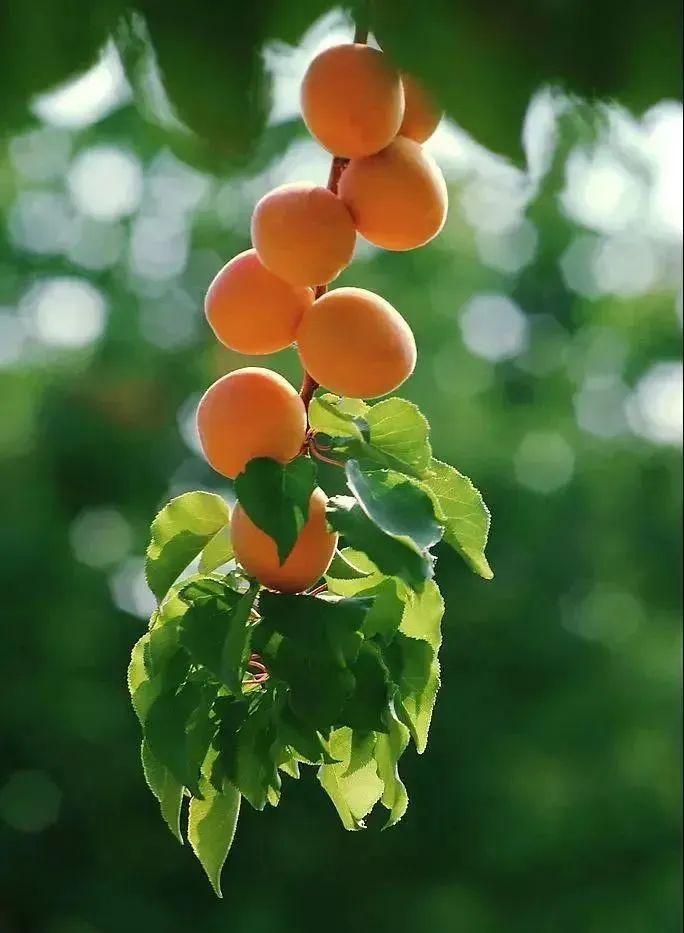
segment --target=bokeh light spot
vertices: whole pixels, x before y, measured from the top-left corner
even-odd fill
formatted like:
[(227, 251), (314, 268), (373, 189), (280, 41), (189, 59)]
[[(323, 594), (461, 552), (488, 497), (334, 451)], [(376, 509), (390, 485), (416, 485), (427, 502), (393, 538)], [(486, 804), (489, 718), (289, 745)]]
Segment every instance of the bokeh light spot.
[(515, 357), (527, 348), (529, 337), (529, 323), (521, 309), (507, 296), (500, 294), (481, 294), (472, 298), (462, 310), (459, 321), (464, 343), (471, 352), (493, 362), (497, 362)]

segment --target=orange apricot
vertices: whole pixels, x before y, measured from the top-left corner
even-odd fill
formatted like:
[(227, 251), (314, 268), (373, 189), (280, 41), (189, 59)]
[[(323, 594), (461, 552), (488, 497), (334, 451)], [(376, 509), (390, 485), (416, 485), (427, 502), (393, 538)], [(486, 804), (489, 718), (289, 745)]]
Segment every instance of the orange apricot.
[(402, 73), (402, 81), (405, 97), (405, 108), (403, 120), (399, 130), (399, 135), (410, 138), (419, 143), (423, 143), (433, 135), (441, 119), (443, 113), (438, 110), (422, 83), (407, 73)]
[(339, 185), (340, 196), (349, 209), (360, 233), (374, 245), (390, 250), (407, 250), (424, 245), (439, 233), (446, 219), (448, 198), (445, 180), (434, 159), (414, 141), (403, 137), (398, 137), (378, 154), (361, 159), (352, 159), (342, 174)]
[(292, 550), (282, 565), (280, 562), (274, 540), (252, 522), (239, 504), (235, 507), (231, 522), (231, 533), (236, 558), (246, 571), (266, 587), (285, 593), (298, 593), (308, 588), (318, 581), (328, 568), (337, 545), (338, 535), (327, 528), (325, 512), (327, 500), (321, 488), (314, 490), (310, 500), (308, 518), (302, 529)]
[(304, 441), (306, 429), (306, 412), (303, 402), (292, 386), (281, 375), (262, 368), (252, 367), (238, 370), (223, 376), (207, 389), (199, 404), (197, 412), (197, 425), (202, 448), (207, 461), (218, 472), (232, 479), (241, 472), (248, 461), (256, 457), (268, 457), (284, 463), (297, 456)]
[(381, 51), (361, 44), (343, 44), (324, 50), (310, 64), (301, 86), (301, 103), (303, 116), (310, 133), (334, 155), (352, 158), (370, 155), (384, 148), (397, 135), (404, 113), (404, 94), (399, 72), (389, 64)]
[(304, 367), (316, 382), (338, 395), (359, 398), (373, 398), (390, 392), (404, 382), (413, 371), (416, 361), (416, 345), (410, 327), (393, 306), (379, 296), (365, 289), (345, 287), (324, 294), (305, 312), (297, 335), (298, 351)]
[(309, 183), (293, 183), (280, 186), (264, 196), (256, 205), (251, 224), (252, 240), (260, 261), (275, 275), (292, 285), (309, 286), (328, 284), (347, 266), (351, 259), (355, 244), (355, 229), (350, 213), (338, 197), (326, 188)]
[(206, 317), (216, 336), (224, 345), (241, 354), (266, 354), (283, 349), (294, 342), (296, 330), (304, 311), (315, 300), (311, 288), (293, 286), (280, 279), (262, 265), (254, 249), (240, 253), (228, 262), (217, 274), (210, 285), (205, 300)]

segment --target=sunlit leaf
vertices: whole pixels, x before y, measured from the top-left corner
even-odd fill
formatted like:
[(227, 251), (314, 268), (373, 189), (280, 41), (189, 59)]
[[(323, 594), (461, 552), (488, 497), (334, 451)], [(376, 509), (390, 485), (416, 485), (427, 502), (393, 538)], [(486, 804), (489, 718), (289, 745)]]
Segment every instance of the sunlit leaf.
[(230, 511), (224, 500), (218, 495), (202, 491), (197, 491), (184, 494), (172, 500), (158, 513), (151, 526), (151, 539), (147, 551), (145, 569), (147, 580), (151, 590), (158, 599), (162, 598), (181, 573), (200, 552), (214, 535), (230, 521)]
[(377, 773), (377, 765), (372, 755), (372, 745), (368, 747), (369, 759), (363, 763), (357, 763), (357, 767), (349, 774), (348, 770), (352, 752), (353, 731), (347, 727), (335, 731), (331, 737), (330, 744), (331, 754), (340, 761), (331, 765), (323, 765), (318, 772), (318, 778), (322, 786), (330, 797), (339, 815), (345, 829), (353, 831), (365, 828), (364, 819), (381, 797), (384, 786)]
[(432, 498), (437, 516), (444, 525), (444, 541), (460, 553), (475, 572), (486, 579), (493, 579), (493, 574), (484, 552), (488, 537), (490, 524), (490, 514), (479, 491), (475, 488), (470, 480), (448, 464), (433, 459), (428, 473), (422, 481), (422, 486)]
[(381, 801), (382, 805), (390, 811), (385, 828), (395, 825), (404, 815), (408, 806), (408, 794), (398, 772), (398, 762), (406, 748), (409, 738), (409, 731), (406, 727), (396, 716), (392, 708), (387, 712), (387, 727), (384, 734), (378, 734), (374, 752), (379, 777), (384, 785)]
[(328, 501), (327, 518), (332, 527), (340, 533), (351, 547), (363, 552), (378, 568), (385, 575), (398, 577), (406, 582), (411, 587), (419, 590), (433, 574), (433, 560), (429, 553), (422, 551), (408, 538), (398, 538), (384, 532), (365, 514), (355, 498), (346, 496), (335, 496)]
[(222, 896), (220, 881), (221, 872), (234, 838), (240, 810), (241, 795), (236, 788), (226, 782), (219, 793), (208, 781), (202, 780), (203, 799), (192, 798), (189, 805), (188, 828), (188, 840), (203, 867), (216, 894)]
[(395, 472), (383, 470), (370, 470), (362, 468), (358, 462), (352, 459), (347, 462), (345, 469), (349, 487), (365, 514), (384, 532), (395, 537), (410, 539), (419, 550), (426, 550), (442, 538), (442, 528), (435, 518), (434, 508), (429, 496), (416, 485)]

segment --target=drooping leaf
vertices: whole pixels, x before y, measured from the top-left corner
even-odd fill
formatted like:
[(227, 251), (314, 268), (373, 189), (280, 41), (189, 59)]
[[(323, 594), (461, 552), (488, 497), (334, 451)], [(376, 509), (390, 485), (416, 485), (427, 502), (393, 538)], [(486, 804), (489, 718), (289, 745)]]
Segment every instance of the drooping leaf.
[(468, 478), (446, 463), (433, 459), (429, 471), (420, 483), (432, 499), (437, 516), (444, 526), (444, 540), (462, 556), (475, 572), (485, 579), (493, 579), (493, 573), (484, 552), (490, 528), (490, 514), (481, 495)]
[(280, 712), (279, 723), (279, 735), (284, 744), (291, 748), (302, 761), (312, 764), (328, 764), (334, 762), (329, 750), (328, 743), (322, 734), (297, 717), (289, 706), (283, 706)]
[(441, 644), (441, 622), (444, 612), (444, 602), (439, 589), (434, 581), (429, 581), (420, 594), (405, 591), (404, 608), (400, 625), (401, 632), (412, 638), (426, 641), (436, 654)]
[(180, 827), (180, 817), (184, 793), (183, 785), (176, 780), (168, 769), (158, 761), (152, 753), (147, 743), (143, 741), (141, 745), (141, 760), (145, 779), (152, 793), (158, 801), (163, 818), (174, 836), (183, 844), (183, 839)]
[(196, 855), (203, 867), (216, 894), (222, 896), (220, 881), (221, 872), (234, 838), (239, 815), (241, 796), (238, 790), (226, 781), (220, 793), (207, 781), (202, 779), (202, 799), (192, 798), (189, 806), (188, 829), (188, 839)]
[(350, 666), (354, 681), (353, 691), (342, 708), (339, 718), (339, 723), (361, 732), (385, 731), (385, 715), (388, 709), (389, 687), (387, 672), (374, 645), (366, 640), (361, 646), (357, 657)]
[(281, 464), (268, 458), (256, 458), (248, 462), (244, 470), (235, 480), (235, 491), (240, 504), (252, 522), (275, 541), (281, 563), (285, 561), (295, 543), (300, 532), (308, 517), (310, 498), (316, 486), (316, 465), (310, 458), (300, 457), (287, 464)]
[(377, 764), (372, 756), (373, 744), (368, 745), (369, 759), (363, 763), (359, 762), (352, 772), (348, 771), (352, 754), (352, 745), (353, 731), (347, 727), (335, 731), (331, 736), (330, 745), (331, 752), (339, 763), (322, 766), (318, 772), (318, 778), (322, 786), (330, 797), (339, 815), (345, 829), (352, 831), (365, 828), (364, 819), (381, 797), (384, 786), (377, 773)]
[(252, 584), (246, 593), (240, 594), (223, 582), (211, 580), (205, 580), (192, 583), (180, 590), (180, 598), (189, 606), (182, 618), (179, 630), (181, 643), (187, 650), (195, 662), (204, 666), (210, 671), (233, 692), (239, 693), (249, 653), (250, 628), (248, 624), (251, 609), (258, 590), (258, 584)]
[(151, 539), (147, 551), (145, 569), (148, 585), (159, 601), (182, 572), (221, 528), (227, 525), (230, 519), (230, 511), (224, 500), (218, 495), (202, 491), (197, 491), (184, 494), (172, 500), (158, 513), (151, 526)]
[(390, 811), (389, 816), (384, 828), (388, 828), (396, 824), (404, 815), (408, 806), (408, 794), (398, 772), (398, 762), (406, 748), (409, 738), (409, 731), (404, 724), (399, 721), (392, 707), (387, 714), (387, 720), (385, 733), (378, 734), (374, 752), (379, 777), (384, 785), (381, 801), (382, 805)]
[[(369, 600), (349, 599), (334, 601), (320, 597), (292, 596), (263, 593), (260, 600), (261, 622), (255, 627), (254, 642), (272, 676), (289, 686), (288, 699), (293, 711), (303, 722), (320, 732), (330, 727), (354, 688), (354, 677), (350, 669), (357, 656), (362, 640), (360, 630), (371, 604)], [(280, 637), (272, 638), (274, 632)]]
[[(141, 760), (145, 779), (153, 795), (158, 800), (163, 818), (176, 838), (182, 843), (183, 841), (180, 829), (180, 814), (183, 795), (183, 785), (173, 777), (170, 771), (155, 758), (144, 739), (141, 745)], [(151, 633), (146, 633), (133, 648), (127, 675), (128, 686), (133, 706), (140, 723), (144, 725), (149, 709), (160, 692), (162, 685), (159, 678), (150, 677), (145, 664), (145, 652), (151, 637)]]
[(332, 527), (340, 533), (351, 547), (364, 553), (377, 567), (380, 572), (387, 576), (395, 576), (403, 580), (414, 589), (419, 590), (433, 574), (433, 559), (429, 553), (421, 550), (409, 539), (396, 537), (386, 533), (371, 521), (359, 505), (355, 498), (346, 496), (335, 496), (328, 501), (327, 518)]
[(273, 688), (269, 687), (257, 695), (250, 703), (246, 713), (228, 699), (217, 705), (219, 724), (214, 743), (218, 753), (212, 773), (213, 786), (223, 787), (226, 779), (234, 785), (255, 809), (262, 810), (273, 794), (279, 796), (281, 781), (278, 771), (282, 746), (278, 739), (277, 720), (279, 701)]
[(209, 712), (217, 689), (197, 681), (188, 681), (176, 691), (169, 689), (161, 693), (150, 706), (144, 726), (144, 737), (154, 757), (169, 770), (175, 779), (190, 790), (194, 796), (201, 796), (199, 789), (200, 770), (216, 729), (216, 724), (210, 717)]
[(408, 637), (399, 632), (392, 643), (384, 649), (383, 656), (389, 668), (392, 680), (397, 685), (398, 693), (395, 702), (397, 714), (408, 727), (419, 754), (425, 750), (431, 719), (440, 682), (439, 677), (439, 663), (435, 653), (428, 642)]
[(365, 514), (384, 532), (395, 537), (408, 539), (420, 550), (426, 550), (442, 538), (442, 528), (436, 519), (433, 505), (429, 496), (418, 486), (392, 471), (363, 469), (358, 462), (352, 459), (347, 462), (345, 470), (349, 487)]

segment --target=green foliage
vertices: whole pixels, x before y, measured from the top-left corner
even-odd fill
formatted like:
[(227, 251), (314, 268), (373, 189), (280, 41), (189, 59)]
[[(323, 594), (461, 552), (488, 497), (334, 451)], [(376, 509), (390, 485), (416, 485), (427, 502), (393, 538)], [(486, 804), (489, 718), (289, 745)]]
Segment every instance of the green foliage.
[[(479, 494), (463, 475), (432, 459), (427, 422), (415, 406), (396, 398), (375, 404), (324, 396), (311, 404), (316, 426), (338, 432), (328, 437), (337, 454), (346, 457), (345, 474), (350, 495), (331, 498), (327, 517), (348, 545), (338, 552), (326, 576), (324, 591), (297, 596), (264, 591), (239, 570), (217, 571), (232, 558), (228, 507), (215, 494), (189, 493), (172, 501), (153, 521), (146, 571), (160, 601), (147, 632), (134, 647), (128, 677), (132, 701), (143, 729), (142, 757), (146, 779), (172, 832), (181, 840), (180, 818), (183, 795), (189, 794), (188, 837), (216, 892), (220, 895), (220, 873), (234, 836), (241, 797), (257, 810), (280, 803), (283, 772), (298, 778), (300, 763), (318, 766), (319, 780), (347, 829), (359, 830), (377, 802), (388, 810), (388, 827), (402, 819), (409, 797), (397, 768), (411, 737), (419, 753), (424, 750), (438, 689), (443, 600), (432, 578), (434, 559), (430, 549), (444, 537), (481, 573), (488, 567), (483, 552), (489, 516)], [(235, 482), (236, 497), (253, 521), (276, 540), (282, 560), (288, 555), (307, 517), (309, 499), (318, 479), (315, 462), (302, 456), (287, 466), (265, 458), (253, 460)], [(200, 553), (200, 572), (173, 586), (188, 563)]]
[(292, 549), (300, 532), (308, 517), (310, 498), (316, 486), (317, 471), (314, 462), (308, 458), (300, 457), (285, 465), (268, 458), (257, 458), (250, 461), (244, 471), (235, 479), (235, 491), (240, 504), (254, 524), (261, 529), (275, 541), (281, 563), (285, 561)]
[(192, 798), (189, 805), (188, 828), (188, 839), (196, 855), (203, 867), (216, 894), (221, 898), (220, 874), (235, 836), (240, 808), (241, 796), (238, 790), (226, 782), (221, 791), (217, 791), (209, 782), (202, 781), (202, 798)]
[(152, 523), (150, 543), (148, 547), (145, 570), (149, 586), (157, 598), (161, 599), (180, 574), (213, 538), (221, 530), (228, 526), (230, 519), (230, 510), (222, 498), (215, 494), (199, 491), (184, 494), (172, 500), (161, 510)]

